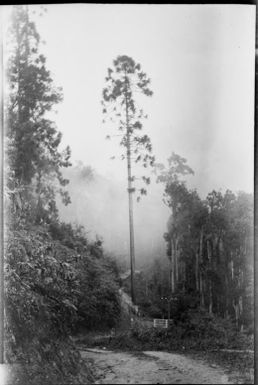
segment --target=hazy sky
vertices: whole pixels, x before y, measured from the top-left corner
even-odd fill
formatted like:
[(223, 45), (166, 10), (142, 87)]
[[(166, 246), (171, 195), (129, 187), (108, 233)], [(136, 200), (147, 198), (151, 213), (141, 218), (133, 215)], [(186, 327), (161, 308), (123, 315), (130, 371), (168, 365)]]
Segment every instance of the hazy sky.
[[(255, 6), (233, 5), (180, 5), (70, 4), (46, 5), (47, 13), (41, 17), (32, 14), (42, 39), (47, 43), (40, 48), (47, 57), (47, 66), (51, 71), (55, 84), (63, 88), (64, 100), (57, 108), (58, 113), (55, 117), (59, 130), (63, 133), (63, 145), (70, 144), (72, 151), (72, 160), (81, 160), (106, 176), (123, 180), (126, 172), (126, 162), (109, 160), (118, 150), (117, 141), (106, 141), (105, 136), (110, 132), (102, 122), (101, 96), (107, 69), (118, 55), (125, 54), (132, 57), (142, 65), (143, 69), (151, 79), (151, 86), (154, 93), (152, 98), (146, 98), (142, 105), (149, 117), (144, 126), (152, 141), (157, 161), (165, 161), (173, 151), (187, 158), (190, 166), (195, 170), (195, 176), (190, 178), (189, 185), (197, 188), (202, 196), (214, 188), (253, 191), (254, 86), (255, 18)], [(31, 10), (36, 9), (38, 15), (40, 6), (30, 6)]]
[(109, 130), (103, 125), (100, 101), (107, 69), (118, 55), (126, 54), (142, 65), (143, 69), (151, 79), (151, 86), (154, 93), (152, 98), (146, 98), (142, 106), (149, 115), (145, 128), (152, 140), (154, 152), (158, 161), (164, 162), (173, 151), (187, 158), (190, 166), (194, 169), (195, 175), (188, 184), (192, 187), (196, 187), (202, 196), (214, 188), (253, 191), (254, 75), (255, 25), (255, 6), (231, 5), (131, 5), (60, 4), (46, 6), (48, 12), (36, 20), (41, 37), (47, 42), (42, 48), (47, 57), (47, 63), (56, 85), (62, 86), (65, 100), (58, 108), (56, 119), (59, 129), (63, 134), (63, 143), (72, 146), (72, 160), (81, 160), (107, 176), (123, 180), (126, 170), (126, 163), (108, 159), (118, 151), (117, 143), (104, 140)]

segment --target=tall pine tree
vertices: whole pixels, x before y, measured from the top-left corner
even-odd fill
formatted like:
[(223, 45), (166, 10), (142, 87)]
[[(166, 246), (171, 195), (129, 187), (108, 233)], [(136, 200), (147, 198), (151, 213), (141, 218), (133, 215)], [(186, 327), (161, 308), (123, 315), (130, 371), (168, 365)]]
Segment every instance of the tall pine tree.
[[(131, 57), (124, 55), (117, 57), (113, 62), (113, 68), (108, 68), (108, 75), (106, 78), (106, 86), (103, 90), (103, 94), (102, 105), (106, 120), (111, 120), (111, 122), (116, 122), (116, 126), (120, 133), (115, 136), (120, 136), (120, 146), (125, 147), (125, 153), (122, 154), (122, 159), (127, 159), (128, 192), (129, 202), (129, 220), (130, 242), (131, 281), (131, 291), (132, 301), (135, 302), (134, 287), (134, 282), (133, 278), (135, 266), (134, 235), (133, 216), (133, 200), (132, 195), (136, 189), (133, 185), (134, 181), (139, 178), (132, 174), (132, 161), (141, 164), (145, 169), (149, 166), (153, 167), (155, 158), (152, 154), (152, 146), (151, 141), (148, 135), (139, 133), (143, 128), (143, 119), (148, 117), (138, 106), (136, 93), (151, 97), (153, 93), (149, 87), (151, 81), (142, 70), (140, 64), (135, 62)], [(147, 186), (150, 182), (150, 178), (144, 175), (140, 178)], [(143, 187), (139, 189), (141, 195), (146, 195), (147, 191)], [(140, 194), (136, 200), (140, 200)], [(106, 138), (110, 139), (109, 134)]]

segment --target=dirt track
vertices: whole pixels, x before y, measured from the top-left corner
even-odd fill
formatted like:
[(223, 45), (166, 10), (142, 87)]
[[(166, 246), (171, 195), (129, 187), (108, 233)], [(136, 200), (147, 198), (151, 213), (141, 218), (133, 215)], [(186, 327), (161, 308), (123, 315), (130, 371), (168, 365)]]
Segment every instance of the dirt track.
[(96, 384), (129, 384), (133, 383), (140, 384), (198, 384), (228, 384), (232, 383), (222, 369), (216, 366), (212, 367), (206, 364), (183, 355), (157, 351), (148, 351), (133, 353), (117, 352), (100, 349), (88, 349), (81, 352), (82, 357), (93, 360), (97, 377)]

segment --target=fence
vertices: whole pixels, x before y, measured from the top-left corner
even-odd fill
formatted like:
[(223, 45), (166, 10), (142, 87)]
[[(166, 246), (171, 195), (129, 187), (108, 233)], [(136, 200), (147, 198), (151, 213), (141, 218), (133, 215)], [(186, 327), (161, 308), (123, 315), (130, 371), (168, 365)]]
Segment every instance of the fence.
[(153, 320), (154, 324), (153, 323), (154, 327), (155, 328), (168, 328), (168, 319), (155, 319)]

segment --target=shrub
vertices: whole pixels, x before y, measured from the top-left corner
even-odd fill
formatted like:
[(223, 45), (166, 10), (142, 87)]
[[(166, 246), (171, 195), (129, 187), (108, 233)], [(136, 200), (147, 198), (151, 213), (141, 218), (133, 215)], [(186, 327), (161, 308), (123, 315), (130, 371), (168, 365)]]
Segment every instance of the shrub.
[[(34, 366), (32, 372), (43, 378), (49, 370), (43, 368), (51, 367), (52, 381), (56, 382), (55, 375), (60, 377), (60, 382), (75, 375), (81, 362), (76, 349), (69, 340), (69, 335), (77, 329), (81, 321), (88, 328), (98, 325), (111, 326), (115, 323), (120, 313), (120, 306), (118, 290), (115, 277), (112, 271), (112, 264), (101, 255), (100, 259), (91, 253), (94, 248), (94, 242), (89, 249), (86, 239), (80, 240), (82, 236), (81, 230), (73, 232), (71, 227), (57, 227), (54, 240), (47, 228), (42, 226), (32, 227), (26, 226), (20, 226), (9, 235), (6, 251), (5, 278), (6, 338), (6, 359), (8, 363), (20, 362), (24, 365)], [(67, 244), (67, 230), (70, 238), (70, 248)], [(101, 250), (99, 243), (96, 247), (98, 254)]]

